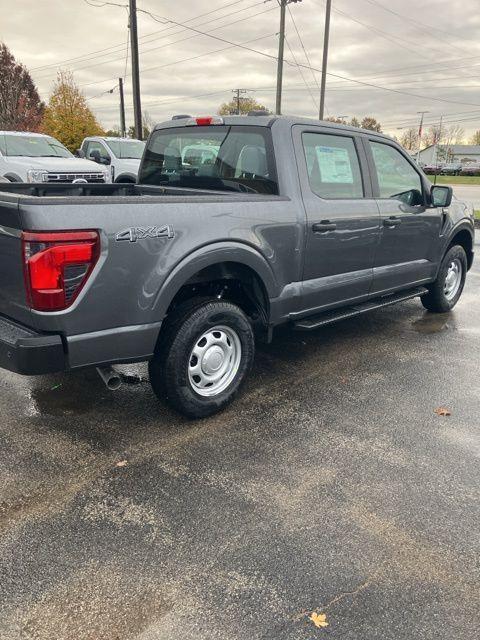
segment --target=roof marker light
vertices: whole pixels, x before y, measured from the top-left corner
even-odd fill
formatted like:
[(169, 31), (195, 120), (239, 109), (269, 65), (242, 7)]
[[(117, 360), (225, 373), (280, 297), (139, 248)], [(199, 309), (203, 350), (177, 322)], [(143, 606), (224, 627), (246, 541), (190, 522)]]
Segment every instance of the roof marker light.
[(218, 116), (201, 116), (197, 117), (191, 118), (186, 122), (186, 126), (202, 126), (219, 125), (223, 125), (224, 121), (222, 117)]

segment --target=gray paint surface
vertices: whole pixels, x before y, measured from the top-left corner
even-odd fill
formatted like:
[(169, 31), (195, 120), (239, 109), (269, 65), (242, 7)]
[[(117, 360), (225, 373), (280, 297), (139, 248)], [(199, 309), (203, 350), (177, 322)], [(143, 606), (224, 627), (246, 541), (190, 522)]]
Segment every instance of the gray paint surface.
[[(377, 200), (373, 175), (369, 173), (368, 138), (388, 142), (387, 137), (341, 126), (300, 119), (229, 117), (225, 124), (244, 124), (271, 127), (279, 184), (280, 196), (247, 195), (193, 190), (99, 185), (96, 191), (115, 196), (65, 196), (44, 186), (41, 197), (22, 195), (35, 187), (11, 185), (10, 194), (0, 193), (0, 225), (26, 230), (100, 229), (102, 255), (80, 296), (68, 310), (52, 313), (31, 312), (24, 291), (20, 243), (17, 238), (0, 233), (0, 313), (38, 330), (60, 333), (75, 346), (68, 361), (72, 368), (94, 363), (148, 358), (153, 352), (159, 331), (138, 330), (147, 326), (159, 327), (176, 292), (194, 273), (216, 262), (233, 261), (250, 267), (262, 280), (270, 301), (271, 316), (268, 320), (272, 326), (339, 305), (433, 280), (443, 254), (454, 233), (462, 226), (474, 232), (468, 208), (456, 200), (447, 213), (427, 205), (409, 208), (395, 200)], [(366, 199), (355, 200), (324, 200), (310, 191), (300, 138), (303, 131), (327, 132), (354, 138), (362, 168)], [(172, 225), (174, 238), (148, 238), (134, 242), (117, 242), (116, 235), (127, 228)], [(313, 224), (327, 218), (338, 224), (335, 231), (319, 236), (314, 233)], [(393, 214), (402, 217), (400, 229), (384, 229), (382, 221)], [(106, 339), (103, 344), (90, 336), (102, 332)], [(422, 175), (426, 198), (431, 183)], [(179, 126), (179, 120), (159, 125), (166, 128)]]

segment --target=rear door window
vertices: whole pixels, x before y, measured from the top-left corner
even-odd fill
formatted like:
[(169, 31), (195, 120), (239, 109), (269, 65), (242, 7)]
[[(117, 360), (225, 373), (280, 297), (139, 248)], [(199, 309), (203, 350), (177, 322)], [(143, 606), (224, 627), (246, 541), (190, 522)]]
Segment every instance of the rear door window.
[(266, 194), (278, 194), (278, 188), (270, 129), (256, 126), (231, 126), (197, 126), (161, 129), (156, 131), (150, 136), (138, 180), (141, 184), (168, 185), (178, 187), (196, 188)]

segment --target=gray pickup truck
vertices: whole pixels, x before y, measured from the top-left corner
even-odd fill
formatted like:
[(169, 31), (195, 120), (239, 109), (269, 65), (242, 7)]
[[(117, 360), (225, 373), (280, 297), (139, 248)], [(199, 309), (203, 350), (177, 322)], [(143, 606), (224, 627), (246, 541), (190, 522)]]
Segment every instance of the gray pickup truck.
[(417, 296), (430, 312), (447, 312), (457, 303), (473, 260), (474, 223), (472, 207), (453, 198), (451, 187), (433, 186), (400, 146), (383, 134), (307, 119), (258, 115), (177, 119), (158, 125), (150, 135), (141, 164), (138, 184), (59, 185), (41, 184), (0, 184), (0, 366), (26, 376), (95, 366), (109, 386), (117, 386), (112, 364), (147, 361), (154, 392), (188, 417), (202, 417), (218, 412), (232, 400), (252, 365), (256, 340), (271, 340), (274, 327), (288, 322), (302, 332)]

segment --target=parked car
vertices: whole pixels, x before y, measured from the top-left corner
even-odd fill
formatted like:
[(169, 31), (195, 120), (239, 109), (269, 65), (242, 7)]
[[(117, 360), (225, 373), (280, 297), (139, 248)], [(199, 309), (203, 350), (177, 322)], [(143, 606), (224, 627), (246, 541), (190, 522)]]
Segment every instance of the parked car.
[[(433, 185), (397, 143), (380, 133), (312, 120), (270, 116), (216, 116), (178, 120), (157, 125), (149, 138), (140, 169), (138, 184), (78, 185), (1, 185), (0, 190), (0, 367), (23, 374), (39, 374), (96, 366), (108, 387), (117, 387), (121, 380), (110, 364), (149, 360), (150, 381), (156, 394), (189, 417), (203, 417), (221, 410), (234, 398), (253, 364), (256, 340), (270, 341), (275, 327), (285, 324), (304, 332), (418, 296), (429, 311), (447, 313), (459, 301), (473, 258), (473, 207), (452, 198), (452, 187)], [(205, 153), (205, 163), (192, 165), (184, 155), (198, 145), (203, 151), (209, 146), (215, 160)]]
[(110, 172), (88, 160), (76, 158), (69, 150), (53, 137), (37, 133), (10, 131), (0, 131), (0, 175), (6, 177), (10, 182), (83, 183), (104, 183), (110, 181)]
[(457, 163), (453, 162), (454, 163), (449, 163), (443, 164), (442, 168), (441, 169), (441, 175), (451, 175), (458, 176), (462, 170), (463, 166), (461, 163)]
[(110, 168), (112, 182), (120, 182), (135, 183), (137, 178), (141, 158), (145, 148), (145, 143), (141, 141), (134, 139), (111, 137), (89, 137), (84, 139), (78, 153), (79, 157), (85, 157), (99, 164), (109, 166)]
[(468, 176), (480, 176), (480, 163), (471, 163), (463, 165), (460, 176), (461, 175)]
[(423, 169), (424, 173), (428, 175), (438, 175), (440, 174), (443, 167), (443, 165), (441, 164), (424, 164)]

